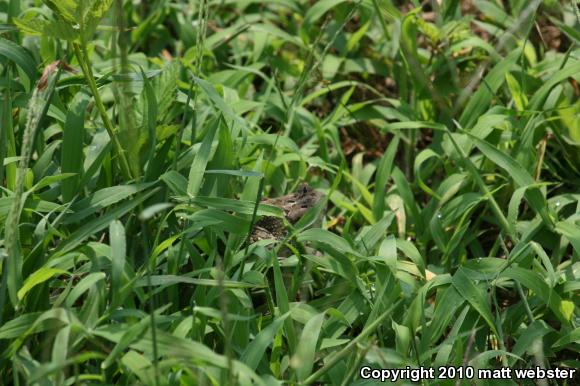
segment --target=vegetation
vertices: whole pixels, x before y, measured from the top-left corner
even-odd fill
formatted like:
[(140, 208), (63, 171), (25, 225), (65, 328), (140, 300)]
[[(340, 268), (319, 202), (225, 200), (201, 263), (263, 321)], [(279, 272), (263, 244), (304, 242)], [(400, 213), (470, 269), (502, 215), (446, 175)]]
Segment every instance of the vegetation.
[[(8, 0), (0, 1), (0, 312), (0, 382), (4, 385), (86, 385), (367, 384), (358, 369), (450, 366), (479, 369), (514, 368), (580, 369), (580, 192), (580, 11), (575, 0), (482, 0), (464, 1), (324, 0), (228, 1)], [(246, 242), (254, 224), (264, 214), (283, 217), (282, 211), (257, 202), (291, 192), (305, 180), (326, 197), (293, 226), (284, 242)], [(424, 384), (532, 384), (532, 380), (455, 380), (427, 380)], [(576, 379), (540, 380), (539, 384), (578, 384)], [(290, 258), (276, 258), (282, 248), (292, 251)]]

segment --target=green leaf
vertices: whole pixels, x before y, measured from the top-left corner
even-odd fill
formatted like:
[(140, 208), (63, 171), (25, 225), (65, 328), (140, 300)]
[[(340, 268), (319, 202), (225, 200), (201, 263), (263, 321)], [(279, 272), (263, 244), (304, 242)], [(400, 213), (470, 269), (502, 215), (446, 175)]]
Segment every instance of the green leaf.
[(32, 56), (22, 47), (11, 41), (0, 37), (0, 55), (12, 61), (22, 69), (28, 78), (30, 84), (34, 84), (37, 76), (36, 62)]
[(138, 193), (151, 187), (155, 183), (142, 183), (144, 184), (130, 185), (123, 185), (110, 187), (99, 190), (90, 196), (75, 203), (71, 208), (75, 212), (62, 221), (65, 224), (70, 224), (77, 223), (84, 220), (92, 214), (105, 209), (110, 206), (128, 198), (133, 195)]
[[(187, 199), (187, 204), (192, 204), (204, 208), (210, 208), (239, 213), (244, 214), (253, 214), (255, 203), (250, 201), (244, 201), (219, 197), (214, 197), (198, 196), (191, 199)], [(259, 216), (273, 216), (283, 218), (283, 210), (277, 206), (263, 204), (259, 204), (257, 214)]]
[(349, 253), (356, 254), (356, 253), (345, 239), (333, 233), (323, 229), (317, 228), (311, 228), (313, 229), (308, 229), (298, 235), (297, 238), (299, 242), (313, 242), (325, 244), (343, 253)]
[(121, 205), (114, 209), (109, 211), (104, 215), (93, 220), (80, 227), (74, 232), (64, 241), (59, 245), (55, 252), (56, 255), (62, 255), (72, 250), (82, 243), (85, 239), (107, 227), (113, 220), (122, 216), (139, 205), (149, 197), (153, 195), (158, 190), (154, 189), (132, 200)]
[(416, 177), (418, 185), (427, 193), (432, 196), (440, 200), (442, 198), (438, 194), (431, 189), (423, 180), (421, 173), (421, 168), (422, 164), (433, 158), (440, 159), (440, 156), (434, 151), (430, 149), (425, 149), (419, 153), (416, 157), (414, 163), (414, 173)]
[(394, 158), (398, 149), (399, 141), (400, 136), (396, 135), (393, 139), (385, 152), (381, 158), (375, 177), (375, 190), (373, 200), (373, 215), (376, 221), (383, 216), (384, 211), (385, 201), (386, 186), (391, 174), (394, 164)]
[(256, 369), (267, 348), (272, 342), (276, 334), (283, 324), (286, 319), (291, 313), (286, 313), (278, 317), (269, 325), (257, 334), (255, 338), (246, 348), (240, 357), (241, 361), (248, 365), (248, 367), (254, 370)]
[[(128, 346), (142, 337), (147, 327), (151, 327), (155, 328), (155, 326), (151, 326), (152, 320), (152, 316), (150, 315), (136, 323), (129, 328), (127, 328), (113, 349), (101, 364), (101, 369), (107, 369)], [(171, 305), (166, 304), (154, 312), (158, 316)]]
[(315, 2), (313, 6), (309, 7), (304, 17), (303, 23), (304, 27), (308, 28), (312, 28), (317, 21), (327, 12), (336, 7), (342, 3), (347, 2), (347, 0), (323, 0)]
[(553, 343), (552, 347), (561, 348), (565, 347), (567, 345), (572, 343), (576, 343), (577, 344), (580, 340), (580, 327), (574, 329), (567, 333), (562, 335), (557, 341)]
[[(226, 368), (230, 365), (226, 357), (215, 352), (210, 348), (199, 342), (189, 339), (179, 338), (160, 329), (155, 334), (156, 339), (154, 347), (150, 329), (138, 340), (129, 345), (133, 349), (142, 352), (147, 356), (153, 355), (153, 349), (155, 346), (157, 354), (171, 360), (185, 361), (189, 363), (200, 363), (210, 368)], [(116, 323), (111, 325), (101, 326), (93, 331), (94, 335), (113, 342), (125, 344), (129, 337), (123, 338), (127, 330), (126, 326), (121, 326)], [(247, 365), (236, 360), (232, 361), (234, 375), (239, 379), (240, 383), (249, 385), (253, 382), (258, 385), (266, 385)]]
[[(279, 262), (277, 258), (274, 254), (271, 254), (272, 262), (272, 266), (274, 277), (274, 285), (276, 297), (276, 304), (281, 313), (286, 314), (290, 312), (289, 297), (283, 278)], [(288, 342), (289, 353), (292, 354), (296, 353), (297, 339), (294, 323), (291, 318), (284, 322), (284, 329)]]
[(55, 184), (62, 181), (65, 181), (76, 175), (73, 173), (64, 173), (62, 174), (53, 175), (49, 176), (45, 176), (28, 191), (26, 193), (27, 195), (33, 192), (40, 190), (45, 187)]
[(513, 179), (518, 187), (529, 187), (525, 192), (526, 199), (534, 211), (539, 214), (546, 223), (553, 227), (554, 220), (549, 215), (547, 208), (547, 202), (538, 188), (533, 186), (535, 182), (534, 178), (514, 159), (504, 152), (492, 146), (487, 142), (476, 137), (469, 133), (467, 133), (481, 152), (489, 159), (507, 172), (509, 176)]
[(580, 71), (580, 61), (571, 59), (569, 64), (550, 76), (549, 80), (546, 82), (538, 89), (530, 100), (529, 109), (534, 110), (541, 110), (543, 106), (542, 105), (545, 101), (552, 89), (558, 84), (568, 78), (577, 75)]
[(206, 168), (209, 161), (213, 139), (221, 121), (221, 119), (217, 119), (210, 126), (202, 142), (198, 152), (195, 157), (190, 168), (187, 189), (188, 196), (195, 197), (200, 189)]
[(574, 223), (570, 221), (561, 221), (556, 223), (555, 230), (562, 235), (568, 239), (578, 254), (580, 254), (580, 227)]
[(74, 0), (43, 0), (44, 3), (54, 12), (60, 17), (67, 21), (71, 23), (77, 23), (81, 20), (76, 19), (81, 16), (78, 11), (79, 7), (85, 5), (87, 1), (82, 1), (78, 2)]
[(423, 233), (424, 226), (421, 215), (417, 206), (415, 199), (408, 181), (402, 171), (398, 167), (394, 167), (392, 174), (392, 177), (400, 196), (403, 200), (403, 201), (408, 212), (407, 217), (414, 221), (416, 228), (415, 232), (420, 235)]
[(198, 84), (209, 99), (215, 106), (221, 112), (225, 118), (231, 119), (237, 126), (243, 127), (247, 127), (246, 121), (240, 118), (217, 92), (213, 85), (206, 81), (197, 77), (193, 76), (193, 80)]
[(76, 284), (72, 291), (68, 295), (66, 301), (66, 307), (72, 308), (79, 297), (81, 296), (88, 290), (97, 282), (106, 278), (106, 274), (103, 272), (93, 272), (86, 276), (80, 281)]
[(119, 296), (121, 292), (122, 284), (122, 278), (125, 266), (126, 252), (126, 242), (125, 229), (122, 223), (116, 220), (109, 225), (109, 233), (111, 248), (111, 275), (112, 281), (111, 285), (112, 301), (112, 305), (118, 305), (120, 300)]
[(505, 74), (507, 84), (513, 99), (516, 107), (518, 111), (523, 112), (526, 108), (528, 103), (528, 99), (521, 89), (520, 85), (513, 75), (512, 76), (509, 72)]
[(499, 277), (504, 277), (509, 278), (520, 283), (533, 291), (534, 295), (538, 296), (551, 310), (562, 323), (569, 324), (572, 314), (574, 306), (570, 301), (563, 301), (556, 291), (555, 289), (548, 287), (543, 278), (537, 273), (518, 267), (510, 267), (502, 272)]
[(0, 327), (0, 340), (5, 339), (13, 339), (23, 335), (38, 318), (41, 312), (33, 312), (21, 315), (3, 323)]
[(515, 344), (512, 349), (512, 353), (519, 356), (523, 356), (527, 351), (530, 355), (534, 355), (533, 350), (537, 343), (543, 343), (543, 338), (547, 333), (553, 332), (553, 328), (550, 327), (547, 323), (542, 320), (535, 320), (523, 330), (521, 334), (517, 339)]
[[(140, 339), (144, 334), (147, 328), (151, 326), (152, 320), (152, 316), (145, 317), (129, 328), (124, 330), (125, 331), (113, 349), (101, 364), (101, 369), (107, 369), (117, 358), (122, 352), (134, 342)], [(168, 304), (155, 311), (155, 314), (159, 315), (171, 305)]]
[[(151, 286), (168, 286), (181, 283), (190, 284), (201, 286), (211, 286), (216, 287), (220, 285), (219, 281), (214, 279), (194, 278), (185, 276), (169, 275), (152, 275), (150, 279), (142, 278), (135, 282), (135, 287), (144, 287), (149, 286), (149, 279)], [(254, 288), (260, 286), (253, 284), (228, 280), (223, 280), (222, 285), (226, 288)]]
[(27, 278), (24, 282), (22, 286), (17, 293), (18, 300), (22, 300), (29, 291), (36, 286), (45, 282), (50, 279), (54, 276), (58, 274), (64, 275), (68, 275), (68, 272), (60, 269), (44, 267), (36, 271)]
[(325, 313), (320, 313), (311, 318), (304, 327), (298, 344), (296, 353), (291, 360), (291, 364), (295, 369), (299, 381), (303, 381), (311, 374), (315, 361), (315, 355), (317, 351), (317, 346), (322, 326), (324, 319)]
[(187, 179), (178, 172), (174, 170), (170, 170), (159, 177), (164, 182), (174, 194), (182, 196), (187, 196), (187, 187), (188, 183)]
[(460, 268), (453, 276), (452, 283), (459, 294), (472, 305), (485, 320), (492, 331), (497, 335), (498, 334), (489, 305), (481, 290), (481, 288), (476, 286), (473, 282), (465, 273), (463, 268)]
[(28, 18), (18, 18), (14, 19), (14, 22), (23, 33), (36, 36), (43, 36), (70, 41), (76, 41), (80, 36), (79, 31), (72, 26), (77, 24), (72, 24), (55, 20), (43, 20), (38, 17), (32, 18)]
[(471, 95), (465, 95), (469, 97), (468, 102), (461, 115), (459, 121), (462, 127), (469, 129), (474, 125), (477, 120), (489, 106), (496, 93), (499, 89), (505, 80), (505, 74), (509, 72), (521, 55), (521, 49), (517, 49), (512, 51), (504, 58), (493, 67), (483, 79), (476, 92)]
[(85, 127), (84, 122), (86, 109), (90, 99), (89, 95), (81, 91), (75, 95), (70, 107), (66, 119), (63, 132), (63, 140), (61, 150), (61, 169), (63, 173), (77, 173), (74, 177), (62, 182), (61, 187), (64, 202), (70, 202), (78, 191), (81, 177), (83, 161), (83, 146), (85, 134)]

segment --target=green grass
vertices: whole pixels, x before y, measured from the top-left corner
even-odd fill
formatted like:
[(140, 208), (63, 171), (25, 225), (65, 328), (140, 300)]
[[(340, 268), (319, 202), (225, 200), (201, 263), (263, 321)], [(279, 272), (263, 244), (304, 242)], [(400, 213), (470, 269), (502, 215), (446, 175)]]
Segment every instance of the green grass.
[[(373, 384), (360, 378), (360, 367), (384, 368), (470, 366), (476, 369), (580, 368), (580, 194), (580, 12), (576, 1), (339, 1), (217, 1), (9, 0), (0, 3), (0, 372), (2, 385), (80, 385)], [(292, 192), (304, 180), (325, 194), (325, 200), (291, 228), (287, 240), (268, 248), (264, 242), (246, 245), (251, 226), (261, 216), (282, 214), (256, 201)], [(523, 380), (438, 380), (423, 384), (533, 384)], [(574, 386), (578, 378), (540, 383)], [(293, 252), (287, 259), (276, 258), (282, 248)]]

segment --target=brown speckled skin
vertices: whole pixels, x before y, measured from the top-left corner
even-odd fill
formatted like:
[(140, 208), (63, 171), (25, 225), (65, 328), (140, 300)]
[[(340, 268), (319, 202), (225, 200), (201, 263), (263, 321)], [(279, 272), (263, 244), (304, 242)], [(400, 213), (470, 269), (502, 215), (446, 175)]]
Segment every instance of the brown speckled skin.
[[(306, 183), (302, 183), (298, 188), (296, 192), (276, 198), (269, 198), (262, 200), (262, 203), (279, 207), (283, 210), (287, 219), (291, 223), (295, 223), (311, 208), (321, 199), (322, 194), (316, 191)], [(280, 240), (284, 238), (286, 234), (286, 230), (282, 219), (276, 217), (266, 216), (257, 221), (255, 225), (250, 239), (250, 243), (266, 239), (273, 239)]]

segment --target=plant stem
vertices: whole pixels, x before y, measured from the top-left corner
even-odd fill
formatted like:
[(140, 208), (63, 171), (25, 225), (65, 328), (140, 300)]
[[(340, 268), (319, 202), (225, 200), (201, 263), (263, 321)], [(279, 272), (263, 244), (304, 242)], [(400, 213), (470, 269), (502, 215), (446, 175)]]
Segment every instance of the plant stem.
[(95, 101), (97, 107), (106, 130), (113, 143), (113, 147), (120, 163), (119, 165), (122, 173), (125, 179), (133, 179), (132, 174), (123, 148), (115, 132), (115, 130), (100, 96), (95, 79), (87, 59), (86, 50), (77, 43), (73, 43), (74, 51)]

